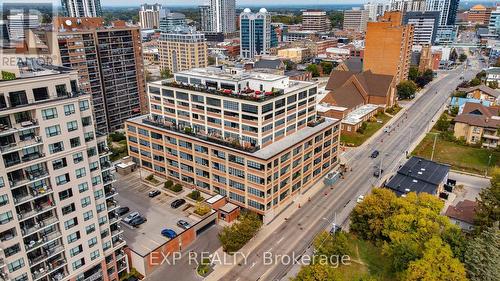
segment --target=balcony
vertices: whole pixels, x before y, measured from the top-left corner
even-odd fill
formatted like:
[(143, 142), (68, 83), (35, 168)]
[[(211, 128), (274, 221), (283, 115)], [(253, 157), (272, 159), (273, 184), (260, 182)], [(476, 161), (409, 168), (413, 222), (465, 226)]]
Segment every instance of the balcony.
[(64, 266), (65, 266), (67, 262), (63, 255), (57, 257), (51, 261), (47, 261), (45, 265), (45, 263), (31, 268), (33, 280), (37, 281), (46, 276), (57, 272), (62, 269), (64, 271), (65, 271)]
[(34, 209), (28, 210), (24, 210), (18, 211), (18, 220), (21, 221), (25, 220), (32, 217), (43, 213), (53, 209), (55, 208), (55, 204), (52, 200), (49, 204), (49, 202), (41, 204), (36, 205)]
[(117, 193), (115, 189), (116, 188), (111, 188), (110, 191), (105, 193), (105, 198), (108, 199), (116, 195), (117, 195)]
[(54, 247), (50, 247), (50, 248), (43, 251), (44, 252), (40, 251), (40, 254), (37, 255), (33, 258), (29, 258), (28, 256), (29, 264), (32, 268), (44, 261), (64, 251), (64, 246), (62, 245), (57, 245)]
[(500, 136), (496, 135), (496, 132), (488, 131), (485, 130), (483, 133), (483, 138), (494, 140), (500, 140)]
[(4, 159), (6, 169), (7, 167), (11, 167), (17, 165), (21, 163), (27, 163), (34, 160), (38, 159), (45, 156), (45, 154), (40, 152), (35, 152), (27, 154), (26, 154), (21, 157), (21, 159), (17, 158), (18, 159)]
[(112, 168), (113, 166), (111, 162), (112, 161), (103, 161), (99, 164), (101, 164), (101, 170), (104, 171)]
[(24, 121), (17, 123), (16, 123), (11, 126), (6, 125), (4, 124), (0, 124), (0, 136), (4, 135), (8, 135), (14, 133), (26, 130), (35, 128), (39, 126), (38, 122), (35, 118), (30, 120)]
[(30, 252), (37, 249), (46, 244), (51, 242), (61, 237), (61, 233), (56, 230), (49, 233), (41, 236), (39, 240), (36, 241), (32, 240), (27, 244), (25, 244), (26, 252)]
[(42, 138), (39, 136), (34, 136), (33, 138), (18, 142), (11, 143), (7, 145), (3, 146), (0, 147), (0, 150), (1, 154), (4, 154), (20, 150), (24, 148), (27, 148), (42, 144)]
[(53, 192), (53, 188), (45, 186), (40, 187), (36, 189), (29, 189), (28, 193), (17, 193), (17, 194), (13, 192), (14, 202), (16, 206), (31, 200), (35, 200), (40, 198)]
[(107, 200), (107, 202), (106, 203), (108, 212), (113, 210), (119, 207), (119, 206), (116, 200), (112, 199), (111, 200)]
[(39, 231), (43, 231), (52, 226), (58, 222), (58, 218), (54, 215), (46, 218), (42, 220), (36, 220), (38, 221), (30, 226), (28, 226), (22, 227), (21, 230), (23, 237), (24, 238)]
[(249, 101), (259, 102), (263, 102), (280, 96), (284, 94), (284, 89), (275, 89), (272, 91), (265, 92), (251, 89), (246, 89), (239, 91), (235, 91), (228, 89), (215, 89), (209, 88), (205, 86), (199, 85), (190, 85), (173, 81), (174, 82), (166, 81), (162, 81), (162, 85), (175, 88), (188, 90), (211, 94), (219, 96), (226, 97), (236, 98)]
[(11, 186), (12, 189), (22, 186), (30, 184), (35, 182), (49, 177), (49, 173), (48, 172), (45, 168), (35, 170), (31, 171), (24, 169), (20, 170), (16, 170), (19, 172), (14, 171), (13, 173), (9, 173), (9, 182)]
[(179, 126), (171, 123), (167, 121), (157, 121), (149, 117), (142, 119), (142, 123), (156, 127), (162, 129), (183, 134), (203, 140), (209, 142), (225, 146), (231, 148), (251, 153), (258, 151), (261, 147), (254, 144), (236, 139), (228, 138), (224, 138), (221, 136), (214, 134), (209, 134), (202, 132), (194, 132), (191, 127), (186, 127), (182, 128)]
[(109, 175), (103, 175), (103, 184), (105, 185), (110, 184), (116, 181), (115, 176), (111, 174), (107, 174)]

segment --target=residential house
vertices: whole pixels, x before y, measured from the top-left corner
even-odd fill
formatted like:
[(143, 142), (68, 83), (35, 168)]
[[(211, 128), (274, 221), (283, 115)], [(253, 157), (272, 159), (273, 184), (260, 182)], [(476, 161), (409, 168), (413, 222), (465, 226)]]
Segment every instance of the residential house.
[(500, 82), (500, 67), (491, 67), (487, 69), (486, 70), (486, 81), (487, 83), (492, 82)]
[(497, 148), (500, 137), (499, 131), (500, 125), (499, 107), (487, 107), (479, 103), (466, 103), (461, 114), (460, 114), (454, 118), (455, 125), (454, 126), (454, 136), (457, 138), (464, 138), (467, 144), (477, 144), (481, 143), (482, 147)]
[(414, 156), (409, 159), (385, 185), (385, 187), (391, 189), (398, 196), (404, 197), (408, 193), (412, 192), (421, 193), (425, 192), (434, 195), (438, 195), (443, 190), (444, 186), (448, 179), (450, 167), (449, 165), (439, 163), (419, 157)]
[(446, 211), (445, 214), (452, 222), (458, 226), (464, 231), (468, 232), (474, 230), (474, 223), (476, 211), (477, 203), (476, 201), (464, 200), (459, 202), (454, 206), (449, 206)]
[(460, 92), (464, 92), (467, 94), (467, 98), (471, 98), (483, 101), (487, 101), (491, 102), (495, 104), (499, 104), (500, 102), (500, 91), (496, 89), (493, 89), (485, 85), (482, 84), (477, 86), (466, 88), (459, 88), (458, 91)]

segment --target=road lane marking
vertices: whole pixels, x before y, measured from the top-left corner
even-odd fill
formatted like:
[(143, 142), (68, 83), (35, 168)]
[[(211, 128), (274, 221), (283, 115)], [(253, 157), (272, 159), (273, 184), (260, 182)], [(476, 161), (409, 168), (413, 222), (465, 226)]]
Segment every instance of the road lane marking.
[(278, 244), (285, 238), (283, 237), (281, 238), (277, 241), (277, 245)]

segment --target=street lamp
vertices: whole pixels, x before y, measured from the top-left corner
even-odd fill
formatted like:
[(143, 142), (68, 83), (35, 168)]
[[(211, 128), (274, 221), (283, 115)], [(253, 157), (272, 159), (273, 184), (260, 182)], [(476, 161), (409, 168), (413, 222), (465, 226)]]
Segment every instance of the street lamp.
[(492, 157), (492, 153), (491, 152), (488, 158), (488, 162), (487, 166), (485, 170), (485, 179), (487, 176), (488, 168), (489, 168), (491, 161)]

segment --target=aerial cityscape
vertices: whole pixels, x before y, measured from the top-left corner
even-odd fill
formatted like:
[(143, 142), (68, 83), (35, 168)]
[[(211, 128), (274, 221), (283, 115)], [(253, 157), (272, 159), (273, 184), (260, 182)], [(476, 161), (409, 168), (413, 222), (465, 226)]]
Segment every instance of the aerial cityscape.
[(192, 1), (43, 0), (39, 1), (14, 0), (1, 2), (0, 26), (0, 281), (413, 281), (500, 281), (500, 5), (493, 1), (428, 0), (284, 1), (214, 0)]

